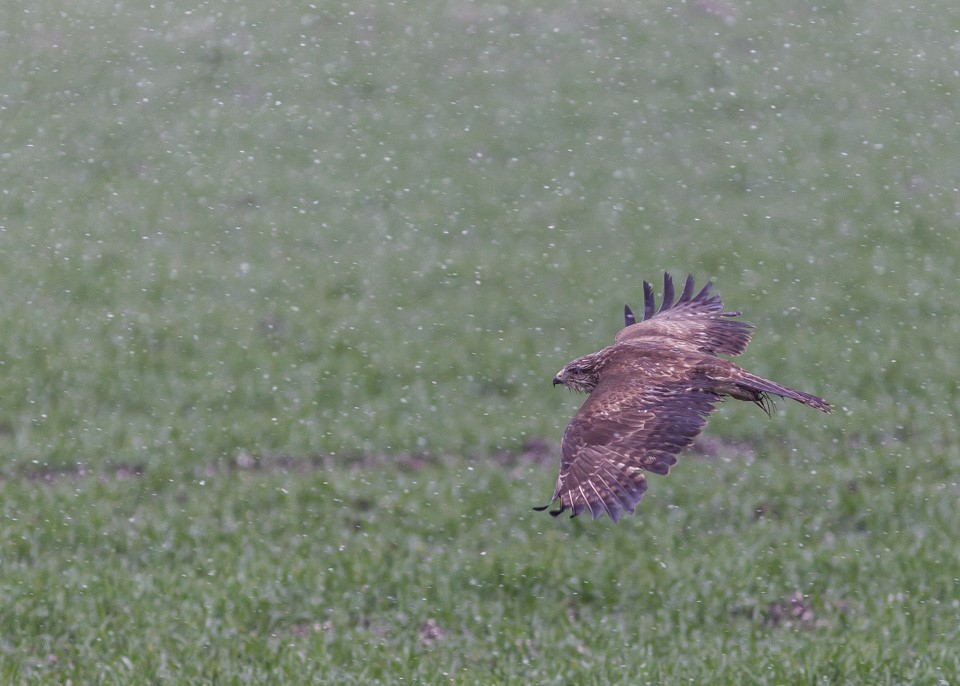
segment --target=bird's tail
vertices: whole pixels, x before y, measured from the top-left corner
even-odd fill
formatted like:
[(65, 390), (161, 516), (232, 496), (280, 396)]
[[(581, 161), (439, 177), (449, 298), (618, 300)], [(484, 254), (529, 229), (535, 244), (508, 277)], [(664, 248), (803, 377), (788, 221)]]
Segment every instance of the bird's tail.
[(756, 392), (758, 398), (748, 398), (759, 404), (768, 412), (763, 394), (773, 394), (785, 398), (791, 399), (825, 413), (831, 413), (834, 407), (825, 400), (815, 395), (795, 390), (744, 371), (742, 378), (737, 379), (737, 384), (747, 390)]

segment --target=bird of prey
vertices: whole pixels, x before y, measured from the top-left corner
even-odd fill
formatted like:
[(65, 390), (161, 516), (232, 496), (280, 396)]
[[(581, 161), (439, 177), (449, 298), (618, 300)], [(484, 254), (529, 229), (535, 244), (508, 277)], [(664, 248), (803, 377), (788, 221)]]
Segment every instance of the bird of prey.
[(628, 305), (624, 307), (625, 325), (612, 345), (567, 363), (556, 375), (552, 382), (590, 395), (565, 430), (561, 445), (562, 463), (551, 502), (536, 510), (545, 510), (558, 500), (560, 505), (549, 513), (555, 516), (569, 509), (572, 517), (589, 510), (594, 520), (605, 513), (616, 523), (625, 511), (632, 514), (647, 488), (646, 472), (665, 475), (677, 461), (676, 454), (690, 445), (702, 429), (715, 404), (726, 397), (753, 402), (770, 415), (770, 394), (794, 400), (829, 414), (833, 407), (820, 397), (783, 386), (750, 373), (718, 355), (740, 355), (748, 344), (754, 327), (746, 322), (732, 320), (741, 312), (724, 312), (720, 297), (712, 294), (710, 281), (695, 295), (693, 276), (688, 276), (676, 303), (672, 277), (665, 272), (662, 303), (657, 311), (652, 286), (644, 281), (644, 313), (639, 323)]

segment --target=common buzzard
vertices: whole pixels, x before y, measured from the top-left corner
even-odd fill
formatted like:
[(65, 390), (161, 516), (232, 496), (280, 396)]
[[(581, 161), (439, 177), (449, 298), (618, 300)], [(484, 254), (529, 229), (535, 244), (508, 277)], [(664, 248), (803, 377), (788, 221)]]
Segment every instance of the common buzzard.
[(624, 309), (625, 327), (619, 332), (613, 345), (567, 363), (552, 381), (590, 395), (564, 432), (560, 473), (551, 502), (536, 510), (544, 510), (559, 499), (559, 507), (549, 513), (555, 516), (569, 509), (572, 517), (588, 510), (594, 519), (606, 512), (616, 523), (624, 511), (632, 514), (647, 488), (646, 472), (666, 475), (677, 461), (676, 454), (690, 445), (702, 429), (715, 404), (726, 396), (758, 404), (769, 416), (770, 394), (792, 399), (829, 414), (833, 407), (820, 397), (788, 388), (750, 373), (718, 355), (739, 355), (747, 347), (753, 330), (752, 324), (731, 320), (741, 312), (724, 312), (720, 296), (710, 294), (712, 283), (708, 283), (694, 296), (694, 277), (688, 276), (677, 302), (671, 276), (665, 273), (663, 300), (656, 313), (653, 288), (644, 281), (644, 313), (639, 323), (628, 305)]

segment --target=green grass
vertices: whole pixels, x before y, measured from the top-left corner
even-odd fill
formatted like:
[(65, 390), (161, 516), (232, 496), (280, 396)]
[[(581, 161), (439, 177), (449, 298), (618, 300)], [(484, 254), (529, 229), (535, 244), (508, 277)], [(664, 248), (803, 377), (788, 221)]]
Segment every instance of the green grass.
[[(0, 681), (7, 683), (928, 683), (952, 683), (960, 669), (960, 518), (957, 337), (960, 333), (956, 50), (960, 11), (943, 1), (908, 10), (899, 5), (682, 3), (670, 9), (631, 2), (541, 8), (538, 3), (316, 3), (290, 9), (249, 2), (202, 4), (174, 1), (143, 10), (130, 3), (5, 3), (0, 14), (0, 269), (0, 509)], [(743, 364), (754, 372), (831, 399), (839, 410), (830, 418), (783, 402), (769, 422), (754, 408), (725, 404), (707, 427), (709, 460), (691, 450), (669, 478), (655, 478), (637, 513), (618, 524), (538, 515), (556, 479), (558, 436), (582, 399), (550, 389), (550, 378), (566, 361), (607, 344), (619, 328), (623, 303), (641, 303), (641, 282), (665, 270), (714, 280), (726, 303), (759, 328)], [(546, 438), (549, 455), (523, 448)]]

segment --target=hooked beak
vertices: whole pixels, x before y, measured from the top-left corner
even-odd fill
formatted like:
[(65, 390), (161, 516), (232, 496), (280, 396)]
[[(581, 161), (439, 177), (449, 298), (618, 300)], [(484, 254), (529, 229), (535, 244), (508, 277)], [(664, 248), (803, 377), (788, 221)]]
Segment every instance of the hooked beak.
[(563, 384), (563, 381), (561, 380), (559, 375), (558, 375), (553, 378), (553, 384), (554, 386)]

